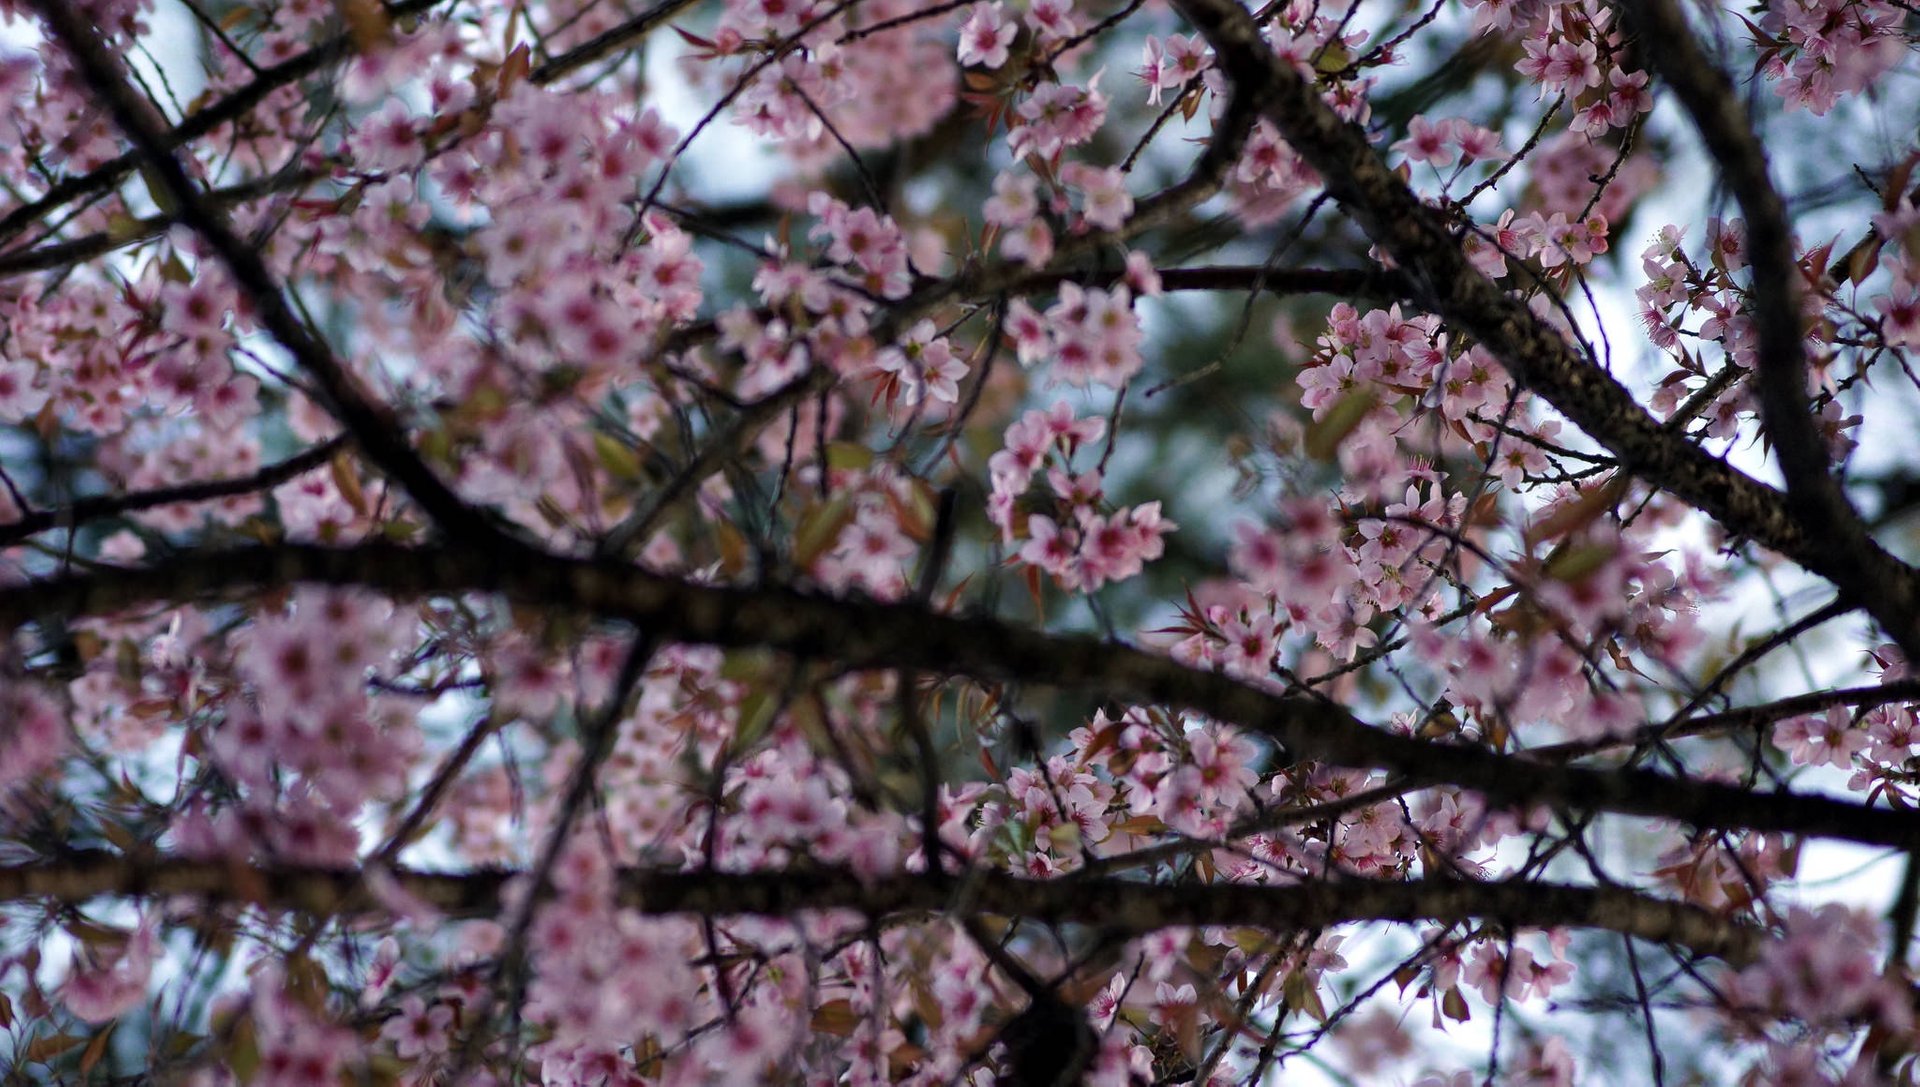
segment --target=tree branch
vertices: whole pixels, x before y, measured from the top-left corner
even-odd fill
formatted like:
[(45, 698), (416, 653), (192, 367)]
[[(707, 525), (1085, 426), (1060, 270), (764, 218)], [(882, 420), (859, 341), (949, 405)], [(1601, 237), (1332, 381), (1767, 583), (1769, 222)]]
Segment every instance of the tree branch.
[[(310, 75), (349, 54), (353, 46), (351, 34), (342, 33), (305, 52), (259, 72), (253, 80), (194, 113), (160, 136), (161, 145), (172, 151), (241, 118), (276, 91)], [(0, 241), (10, 239), (66, 203), (107, 190), (129, 175), (140, 161), (143, 153), (136, 149), (119, 155), (83, 174), (66, 178), (52, 185), (46, 193), (0, 218)], [(402, 0), (389, 6), (389, 16), (398, 20), (423, 14), (445, 0)]]
[[(1328, 190), (1374, 241), (1387, 251), (1416, 288), (1416, 303), (1467, 332), (1494, 354), (1520, 386), (1536, 392), (1618, 458), (1624, 467), (1654, 485), (1677, 494), (1737, 534), (1749, 537), (1844, 587), (1861, 582), (1851, 555), (1834, 553), (1778, 491), (1755, 480), (1655, 422), (1614, 377), (1581, 357), (1561, 334), (1474, 268), (1442, 220), (1391, 170), (1360, 129), (1342, 120), (1298, 73), (1277, 58), (1246, 11), (1232, 0), (1174, 0), (1175, 5), (1209, 42), (1236, 92), (1253, 97), (1298, 154), (1320, 174)], [(1912, 607), (1914, 573), (1868, 542), (1874, 559), (1864, 567), (1886, 582), (1887, 595), (1865, 602), (1880, 621), (1920, 638), (1920, 610)], [(1904, 601), (1905, 615), (1896, 614), (1893, 604)]]
[(82, 498), (59, 508), (24, 513), (20, 519), (0, 525), (0, 547), (11, 546), (39, 532), (82, 524), (95, 520), (172, 504), (209, 501), (271, 488), (322, 465), (348, 443), (343, 434), (244, 477), (179, 484), (130, 493)]
[(1823, 561), (1809, 567), (1830, 580), (1849, 601), (1872, 613), (1911, 659), (1920, 659), (1920, 574), (1878, 547), (1830, 470), (1828, 453), (1809, 406), (1799, 272), (1785, 205), (1769, 177), (1767, 156), (1731, 83), (1705, 53), (1678, 9), (1668, 0), (1623, 0), (1621, 8), (1637, 31), (1642, 49), (1689, 113), (1745, 217), (1752, 297), (1748, 313), (1756, 334), (1756, 383), (1765, 428), (1787, 487), (1786, 506), (1808, 536), (1811, 551)]
[(1106, 698), (1181, 707), (1259, 732), (1293, 757), (1399, 774), (1411, 785), (1454, 785), (1515, 806), (1538, 805), (1666, 818), (1704, 828), (1777, 831), (1904, 848), (1920, 845), (1920, 812), (1879, 809), (1806, 793), (1750, 791), (1733, 785), (1680, 779), (1642, 770), (1593, 771), (1473, 748), (1443, 746), (1371, 727), (1334, 703), (1310, 695), (1280, 696), (1131, 647), (1084, 636), (1050, 635), (987, 618), (939, 615), (917, 605), (825, 596), (773, 585), (750, 588), (691, 584), (612, 561), (564, 558), (503, 541), (504, 546), (402, 547), (378, 542), (347, 549), (289, 545), (185, 554), (144, 567), (73, 574), (0, 591), (0, 628), (10, 629), (43, 615), (98, 616), (152, 604), (189, 602), (239, 590), (303, 583), (359, 586), (400, 598), (493, 591), (520, 605), (625, 620), (665, 641), (767, 649), (869, 669), (912, 668), (934, 673), (1098, 691)]
[(1909, 679), (1886, 684), (1811, 692), (1779, 699), (1767, 703), (1689, 717), (1675, 721), (1649, 724), (1620, 736), (1573, 741), (1530, 749), (1533, 758), (1562, 760), (1582, 757), (1614, 749), (1633, 747), (1686, 738), (1696, 738), (1764, 728), (1788, 718), (1822, 712), (1833, 706), (1864, 708), (1900, 702), (1920, 701), (1920, 680)]
[(601, 59), (631, 47), (648, 34), (674, 16), (694, 5), (697, 0), (662, 0), (651, 8), (542, 64), (533, 70), (531, 77), (536, 84), (550, 83)]
[[(1603, 929), (1742, 964), (1753, 958), (1762, 935), (1754, 926), (1618, 887), (1590, 887), (1527, 881), (1478, 882), (1444, 879), (1409, 882), (1328, 881), (1292, 886), (1234, 884), (1160, 885), (1118, 879), (1067, 877), (1043, 882), (977, 870), (945, 884), (911, 873), (865, 879), (836, 868), (737, 873), (639, 868), (620, 871), (617, 894), (622, 905), (654, 914), (793, 916), (807, 910), (854, 910), (875, 918), (901, 914), (937, 914), (960, 908), (976, 913), (1089, 926), (1117, 934), (1143, 933), (1172, 926), (1249, 926), (1275, 930), (1314, 930), (1354, 922), (1454, 922), (1483, 917), (1521, 928), (1577, 927)], [(50, 860), (0, 867), (0, 902), (44, 897), (71, 903), (99, 896), (176, 896), (324, 915), (378, 912), (382, 909), (357, 870), (256, 865), (165, 856), (143, 859), (89, 850)], [(395, 872), (392, 879), (407, 893), (450, 916), (493, 917), (501, 912), (503, 887), (520, 872), (489, 869), (459, 873)]]
[[(160, 214), (139, 219), (123, 225), (64, 241), (54, 242), (0, 253), (0, 278), (66, 268), (129, 247), (136, 246), (163, 235), (180, 220), (174, 214)], [(206, 198), (216, 207), (229, 209), (257, 199), (302, 188), (327, 176), (326, 172), (298, 165), (207, 193)]]
[[(1390, 269), (1263, 268), (1256, 265), (1212, 265), (1161, 269), (1157, 271), (1164, 291), (1261, 291), (1278, 296), (1310, 294), (1330, 294), (1346, 298), (1394, 301), (1411, 298), (1411, 285)], [(1094, 270), (1053, 269), (1032, 274), (1008, 288), (1008, 294), (1039, 293), (1056, 289), (1064, 281), (1086, 286), (1109, 286), (1123, 279), (1124, 268)]]
[(81, 12), (62, 0), (33, 0), (50, 34), (70, 53), (79, 72), (178, 205), (180, 221), (201, 235), (225, 264), (262, 325), (317, 384), (330, 409), (372, 461), (397, 482), (451, 538), (480, 540), (499, 534), (491, 523), (459, 498), (414, 451), (396, 420), (369, 399), (328, 347), (294, 314), (262, 256), (235, 233), (225, 217), (194, 184), (170, 148), (170, 134), (155, 129), (117, 59), (108, 52)]
[[(354, 45), (352, 34), (341, 33), (298, 55), (257, 72), (253, 80), (191, 114), (160, 137), (168, 150), (182, 147), (244, 117), (270, 95), (351, 55)], [(0, 242), (8, 241), (66, 204), (108, 190), (128, 176), (143, 158), (137, 148), (112, 159), (83, 174), (62, 178), (36, 199), (0, 217)], [(691, 6), (694, 0), (664, 0), (655, 7), (538, 66), (529, 76), (535, 84), (548, 84), (633, 44), (676, 14)], [(387, 17), (398, 20), (423, 15), (447, 0), (398, 0), (387, 5)], [(58, 249), (37, 255), (14, 253), (1, 265), (9, 273), (27, 270), (58, 255)]]

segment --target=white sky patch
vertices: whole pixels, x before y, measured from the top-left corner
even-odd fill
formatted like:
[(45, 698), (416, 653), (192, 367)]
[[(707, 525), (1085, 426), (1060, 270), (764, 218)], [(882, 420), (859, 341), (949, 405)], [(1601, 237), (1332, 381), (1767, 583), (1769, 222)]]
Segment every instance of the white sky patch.
[[(697, 193), (701, 202), (715, 205), (759, 197), (785, 168), (773, 146), (734, 122), (725, 110), (702, 130), (674, 169), (666, 193), (681, 189)], [(683, 73), (679, 60), (684, 52), (683, 48), (648, 48), (645, 59), (648, 92), (643, 103), (658, 110), (663, 120), (673, 127), (683, 140), (712, 108), (708, 95), (697, 93)], [(677, 43), (677, 36), (661, 36), (656, 42)]]

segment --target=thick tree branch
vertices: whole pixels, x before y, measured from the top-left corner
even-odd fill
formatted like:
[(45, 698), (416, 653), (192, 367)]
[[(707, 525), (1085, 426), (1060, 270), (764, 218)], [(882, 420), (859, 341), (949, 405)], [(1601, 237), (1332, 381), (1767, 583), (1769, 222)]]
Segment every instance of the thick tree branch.
[[(1700, 909), (1617, 887), (1590, 887), (1527, 881), (1479, 882), (1440, 879), (1412, 882), (1332, 881), (1292, 886), (1217, 884), (1160, 885), (1110, 878), (1064, 878), (1042, 882), (976, 870), (956, 880), (936, 881), (916, 872), (865, 880), (836, 868), (746, 873), (627, 869), (619, 874), (620, 903), (655, 914), (794, 916), (808, 910), (854, 910), (875, 918), (904, 914), (939, 914), (950, 910), (1094, 927), (1113, 934), (1143, 933), (1172, 926), (1248, 926), (1276, 930), (1314, 930), (1352, 922), (1454, 922), (1485, 918), (1521, 928), (1577, 927), (1603, 929), (1742, 964), (1753, 958), (1761, 931)], [(166, 895), (327, 915), (380, 911), (358, 870), (258, 866), (170, 857), (139, 859), (103, 852), (87, 852), (0, 869), (0, 902), (44, 897), (71, 903), (95, 897)], [(396, 872), (393, 879), (404, 891), (450, 916), (493, 917), (501, 913), (503, 886), (520, 872), (482, 870), (462, 873)]]
[[(1328, 190), (1414, 283), (1417, 303), (1474, 337), (1497, 357), (1518, 384), (1537, 393), (1619, 458), (1625, 469), (1680, 496), (1737, 534), (1755, 540), (1842, 586), (1859, 584), (1856, 556), (1835, 553), (1777, 490), (1756, 481), (1654, 421), (1613, 376), (1582, 358), (1559, 332), (1472, 267), (1447, 225), (1391, 170), (1361, 130), (1341, 119), (1290, 65), (1280, 62), (1247, 12), (1233, 0), (1174, 0), (1176, 7), (1204, 34), (1236, 92), (1252, 96), (1298, 154), (1320, 174)], [(1863, 601), (1880, 621), (1920, 639), (1920, 609), (1913, 608), (1913, 573), (1874, 547), (1867, 569), (1887, 584), (1888, 595)]]
[(0, 630), (54, 614), (68, 619), (295, 583), (359, 586), (400, 598), (478, 592), (502, 594), (516, 604), (628, 621), (664, 641), (770, 649), (858, 668), (902, 668), (1100, 692), (1104, 698), (1181, 707), (1258, 731), (1294, 757), (1394, 773), (1414, 785), (1452, 785), (1482, 793), (1496, 802), (1661, 817), (1705, 828), (1776, 831), (1906, 848), (1920, 845), (1920, 812), (1877, 809), (1815, 795), (1684, 780), (1646, 771), (1581, 769), (1471, 748), (1442, 746), (1367, 726), (1342, 707), (1312, 696), (1280, 696), (1141, 650), (1088, 637), (1045, 634), (987, 618), (942, 616), (916, 605), (824, 596), (772, 585), (750, 588), (691, 584), (612, 561), (569, 559), (514, 545), (410, 548), (377, 543), (341, 549), (289, 545), (193, 553), (141, 568), (72, 575), (0, 591)]
[(1620, 7), (1637, 31), (1641, 48), (1689, 113), (1745, 217), (1752, 299), (1749, 313), (1756, 335), (1756, 384), (1765, 427), (1787, 488), (1787, 506), (1824, 562), (1810, 568), (1831, 580), (1849, 601), (1873, 614), (1911, 659), (1920, 659), (1920, 575), (1876, 545), (1830, 469), (1826, 445), (1815, 425), (1807, 393), (1808, 372), (1800, 301), (1803, 290), (1785, 205), (1769, 177), (1767, 156), (1732, 84), (1706, 54), (1672, 0), (1623, 0)]

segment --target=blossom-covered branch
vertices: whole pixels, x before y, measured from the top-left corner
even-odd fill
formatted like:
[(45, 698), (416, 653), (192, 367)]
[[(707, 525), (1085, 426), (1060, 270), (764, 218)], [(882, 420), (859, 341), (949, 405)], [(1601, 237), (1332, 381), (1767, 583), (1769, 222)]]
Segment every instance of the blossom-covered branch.
[[(1839, 553), (1824, 546), (1825, 535), (1788, 506), (1782, 495), (1653, 421), (1615, 377), (1579, 355), (1562, 334), (1471, 266), (1456, 235), (1393, 173), (1362, 132), (1337, 116), (1314, 88), (1266, 48), (1250, 16), (1228, 0), (1177, 0), (1176, 5), (1209, 40), (1233, 84), (1261, 102), (1261, 110), (1326, 180), (1329, 190), (1414, 281), (1419, 302), (1475, 337), (1499, 358), (1521, 385), (1541, 395), (1641, 477), (1684, 498), (1735, 533), (1746, 536), (1843, 585), (1856, 585), (1857, 553)], [(1904, 638), (1920, 637), (1911, 626), (1920, 612), (1902, 603), (1913, 598), (1913, 572), (1870, 545), (1874, 560), (1867, 568), (1884, 593), (1856, 600)]]
[(1876, 543), (1831, 471), (1828, 446), (1819, 434), (1809, 404), (1809, 369), (1805, 343), (1805, 277), (1799, 266), (1784, 204), (1769, 176), (1767, 157), (1734, 87), (1704, 51), (1672, 0), (1627, 0), (1620, 6), (1636, 28), (1649, 58), (1688, 111), (1744, 215), (1752, 275), (1752, 317), (1758, 339), (1755, 368), (1764, 424), (1785, 481), (1789, 507), (1820, 561), (1805, 564), (1833, 582), (1847, 599), (1874, 615), (1910, 656), (1920, 660), (1920, 574)]
[[(1413, 882), (1327, 881), (1290, 886), (1164, 885), (1109, 878), (1021, 879), (991, 872), (966, 872), (943, 879), (911, 873), (874, 880), (834, 869), (804, 868), (783, 872), (710, 872), (663, 869), (625, 869), (615, 874), (620, 904), (651, 914), (792, 917), (807, 911), (852, 910), (877, 919), (954, 911), (1086, 926), (1114, 935), (1141, 934), (1176, 926), (1244, 926), (1274, 930), (1315, 930), (1358, 921), (1455, 922), (1484, 919), (1524, 928), (1573, 927), (1602, 929), (1743, 965), (1752, 959), (1760, 935), (1753, 927), (1619, 887), (1586, 887), (1534, 881), (1484, 882), (1439, 879)], [(318, 868), (251, 866), (164, 856), (147, 858), (92, 852), (0, 868), (0, 902), (44, 898), (75, 904), (97, 896), (172, 897), (300, 912), (322, 918), (391, 908), (358, 872)], [(444, 873), (399, 870), (386, 874), (387, 883), (422, 905), (456, 917), (494, 917), (501, 912), (507, 885), (523, 874), (504, 870)]]
[(1664, 817), (1706, 828), (1749, 828), (1903, 847), (1920, 843), (1920, 813), (1876, 808), (1782, 790), (1766, 793), (1704, 781), (1686, 781), (1645, 771), (1599, 771), (1557, 766), (1465, 747), (1442, 746), (1368, 726), (1335, 702), (1312, 696), (1279, 696), (1232, 678), (1192, 668), (1160, 655), (1098, 639), (1047, 634), (985, 618), (940, 616), (920, 606), (824, 596), (780, 587), (705, 586), (648, 573), (620, 563), (545, 555), (514, 544), (472, 547), (402, 547), (375, 543), (339, 549), (289, 545), (183, 555), (145, 568), (79, 574), (0, 591), (0, 624), (17, 625), (45, 615), (109, 615), (146, 605), (187, 603), (238, 590), (302, 583), (363, 587), (398, 598), (493, 591), (518, 604), (625, 620), (666, 641), (771, 649), (854, 668), (910, 667), (931, 672), (1099, 691), (1104, 697), (1190, 708), (1270, 737), (1290, 757), (1393, 772), (1414, 783), (1447, 784), (1477, 791), (1498, 802)]
[(25, 511), (15, 520), (0, 524), (0, 547), (17, 543), (41, 532), (63, 528), (70, 529), (97, 520), (179, 503), (201, 502), (264, 491), (324, 464), (347, 446), (347, 439), (343, 435), (315, 445), (305, 451), (242, 477), (185, 484), (140, 491), (84, 498), (55, 509)]
[(205, 238), (227, 267), (265, 329), (292, 355), (304, 373), (314, 380), (329, 407), (369, 458), (392, 476), (447, 534), (479, 540), (497, 534), (497, 528), (453, 492), (416, 453), (392, 414), (374, 403), (319, 336), (288, 306), (279, 283), (257, 250), (234, 231), (230, 222), (190, 178), (173, 151), (169, 134), (154, 127), (144, 103), (135, 96), (117, 59), (108, 52), (82, 13), (63, 3), (47, 0), (37, 5), (48, 28), (69, 53), (140, 155), (179, 207), (180, 220)]
[[(1893, 903), (1805, 876), (1829, 868), (1826, 838), (1920, 851), (1920, 709), (1913, 571), (1877, 546), (1902, 531), (1902, 496), (1841, 489), (1854, 448), (1890, 480), (1911, 476), (1912, 451), (1880, 439), (1920, 376), (1920, 149), (1896, 123), (1920, 53), (1901, 0), (1790, 0), (1742, 15), (1662, 1), (1443, 0), (1418, 6), (1226, 0), (301, 0), (197, 6), (183, 35), (161, 26), (152, 0), (0, 0), (43, 47), (0, 46), (0, 1031), (0, 1062), (39, 1079), (283, 1086), (362, 1079), (459, 1084), (1266, 1084), (1309, 1062), (1354, 1082), (1572, 1084), (1590, 1048), (1619, 1076), (1623, 1036), (1643, 1044), (1651, 1079), (1856, 1084), (1920, 1075), (1911, 957), (1920, 863)], [(1816, 210), (1865, 221), (1802, 253)], [(1772, 441), (1786, 487), (1750, 466)]]

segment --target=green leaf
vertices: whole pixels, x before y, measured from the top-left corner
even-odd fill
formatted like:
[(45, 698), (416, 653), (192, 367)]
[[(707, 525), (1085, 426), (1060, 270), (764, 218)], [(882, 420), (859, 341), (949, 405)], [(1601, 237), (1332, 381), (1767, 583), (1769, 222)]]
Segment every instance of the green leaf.
[(1306, 453), (1317, 460), (1328, 461), (1333, 460), (1341, 444), (1360, 424), (1378, 403), (1370, 392), (1356, 390), (1346, 394), (1322, 417), (1310, 423), (1306, 429), (1303, 446)]
[(600, 463), (614, 478), (629, 482), (641, 479), (643, 474), (638, 455), (625, 443), (610, 435), (597, 431), (591, 436)]

